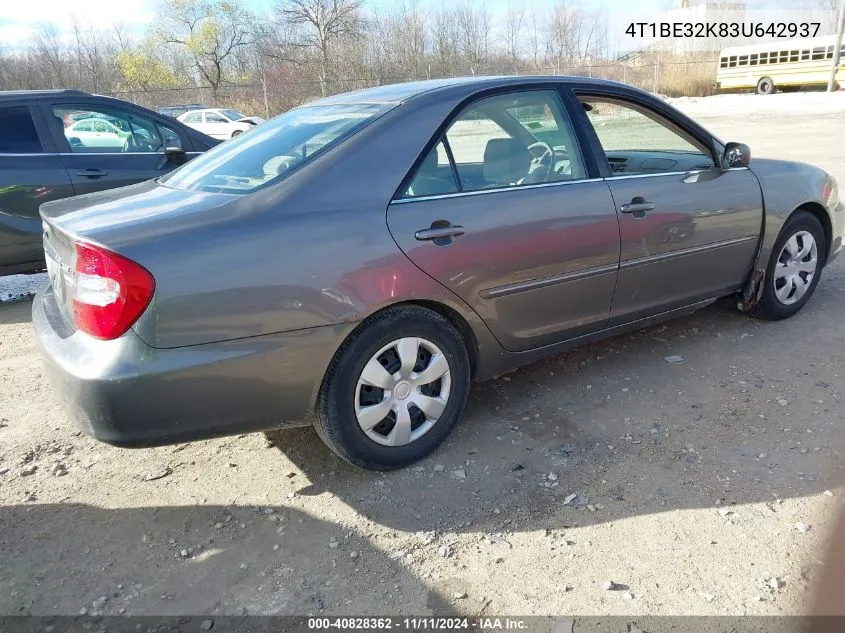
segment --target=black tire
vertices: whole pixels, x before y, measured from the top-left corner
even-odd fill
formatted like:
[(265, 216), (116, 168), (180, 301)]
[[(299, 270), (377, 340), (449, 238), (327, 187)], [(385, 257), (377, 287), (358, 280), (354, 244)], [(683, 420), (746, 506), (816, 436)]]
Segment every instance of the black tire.
[(774, 82), (771, 77), (766, 76), (760, 79), (757, 84), (756, 90), (757, 94), (764, 95), (768, 95), (772, 94), (776, 91), (776, 87)]
[[(827, 247), (824, 231), (818, 219), (812, 214), (806, 211), (797, 211), (790, 216), (784, 225), (773, 247), (763, 283), (764, 287), (760, 300), (750, 313), (754, 316), (769, 320), (778, 320), (790, 317), (800, 311), (813, 294), (818, 283), (827, 254)], [(817, 263), (815, 272), (809, 286), (802, 297), (792, 304), (784, 304), (778, 299), (775, 291), (776, 287), (775, 270), (782, 252), (787, 241), (797, 234), (804, 231), (810, 233), (815, 241), (817, 250)]]
[[(404, 467), (428, 455), (438, 447), (453, 429), (463, 412), (470, 386), (470, 360), (463, 338), (453, 324), (436, 312), (416, 306), (399, 306), (387, 309), (364, 322), (342, 345), (329, 366), (318, 397), (314, 425), (318, 434), (331, 450), (348, 462), (370, 470), (392, 470)], [(354, 408), (358, 381), (366, 364), (382, 347), (404, 337), (418, 337), (428, 340), (440, 349), (448, 362), (451, 385), (445, 408), (431, 428), (416, 440), (401, 446), (383, 446), (367, 436), (358, 423)]]
[(240, 130), (236, 130), (232, 133), (231, 138), (234, 138), (242, 134), (242, 131)]

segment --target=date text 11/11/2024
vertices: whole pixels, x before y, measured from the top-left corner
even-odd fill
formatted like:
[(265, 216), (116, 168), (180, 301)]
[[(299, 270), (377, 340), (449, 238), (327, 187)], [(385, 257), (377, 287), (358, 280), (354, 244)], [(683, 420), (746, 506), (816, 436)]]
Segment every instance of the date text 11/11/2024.
[(772, 37), (776, 38), (817, 37), (822, 22), (783, 22), (773, 23), (751, 22), (630, 22), (624, 33), (633, 38), (733, 38)]

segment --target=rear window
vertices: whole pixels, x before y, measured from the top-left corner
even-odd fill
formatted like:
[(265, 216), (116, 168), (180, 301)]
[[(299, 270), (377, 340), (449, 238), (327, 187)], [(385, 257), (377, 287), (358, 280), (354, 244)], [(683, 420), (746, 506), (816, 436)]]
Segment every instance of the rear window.
[(296, 168), (347, 138), (392, 106), (364, 104), (360, 105), (340, 105), (308, 106), (294, 109), (248, 132), (221, 144), (191, 161), (159, 181), (170, 187), (183, 190), (230, 193), (248, 193), (260, 187), (279, 181)]
[(0, 153), (17, 153), (26, 154), (43, 152), (42, 146), (28, 107), (24, 106), (0, 107)]

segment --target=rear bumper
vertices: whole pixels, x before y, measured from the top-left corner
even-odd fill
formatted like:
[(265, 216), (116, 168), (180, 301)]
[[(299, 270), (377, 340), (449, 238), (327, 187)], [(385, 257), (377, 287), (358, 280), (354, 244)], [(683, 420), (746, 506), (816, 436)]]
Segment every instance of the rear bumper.
[(84, 432), (104, 442), (125, 447), (151, 446), (307, 424), (324, 372), (348, 325), (330, 326), (224, 342), (169, 349), (150, 348), (131, 330), (114, 341), (101, 341), (69, 328), (60, 312), (50, 286), (37, 294), (33, 303), (33, 323), (46, 369), (59, 399), (72, 421)]

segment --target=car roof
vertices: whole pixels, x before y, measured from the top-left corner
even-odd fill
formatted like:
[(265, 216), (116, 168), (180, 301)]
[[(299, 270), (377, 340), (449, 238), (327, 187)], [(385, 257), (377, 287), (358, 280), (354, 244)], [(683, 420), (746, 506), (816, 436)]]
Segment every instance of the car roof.
[(349, 92), (321, 99), (308, 104), (308, 106), (344, 104), (373, 104), (396, 105), (418, 96), (451, 88), (465, 88), (467, 94), (471, 94), (479, 89), (530, 83), (561, 83), (578, 82), (608, 86), (625, 86), (617, 82), (578, 76), (552, 76), (548, 75), (534, 76), (479, 76), (436, 79), (386, 85)]
[(92, 95), (84, 91), (69, 89), (54, 90), (24, 90), (0, 91), (0, 101), (6, 100), (26, 98), (44, 98), (60, 96), (72, 96), (76, 97), (83, 96), (87, 97)]

